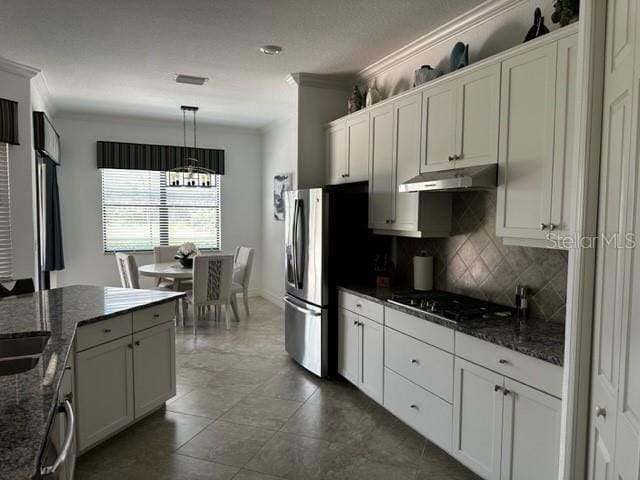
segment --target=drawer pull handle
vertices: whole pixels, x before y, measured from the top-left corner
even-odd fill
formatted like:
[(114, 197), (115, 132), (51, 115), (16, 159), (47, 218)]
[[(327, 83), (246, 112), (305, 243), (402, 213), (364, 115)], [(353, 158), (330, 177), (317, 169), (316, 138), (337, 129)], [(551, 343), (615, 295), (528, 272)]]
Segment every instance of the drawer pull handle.
[(419, 410), (419, 407), (415, 404), (411, 404), (410, 407), (411, 408), (415, 410)]
[(502, 358), (498, 360), (499, 365), (500, 364), (507, 365), (509, 364), (509, 361), (505, 359), (502, 359)]
[(141, 342), (139, 341), (135, 341), (135, 345), (138, 346), (140, 346)]
[(69, 365), (67, 365), (66, 367), (65, 365), (65, 370), (69, 371), (73, 368)]
[(154, 314), (153, 315), (154, 318), (159, 318), (160, 316), (161, 315), (156, 313)]
[(496, 384), (494, 387), (494, 392), (497, 392), (502, 390), (504, 388), (501, 386)]
[(362, 308), (362, 304), (361, 303), (357, 303), (356, 306), (358, 308)]
[(111, 329), (107, 328), (105, 328), (104, 331), (105, 334), (111, 333), (112, 331)]
[(595, 410), (596, 417), (601, 417), (606, 418), (606, 410), (604, 407), (598, 406), (597, 406)]
[(503, 391), (503, 395), (505, 396), (513, 394), (512, 393), (511, 391), (505, 388)]
[(359, 325), (359, 322), (358, 321), (354, 321), (353, 324), (355, 326)]
[(419, 361), (416, 359), (412, 359), (411, 362), (412, 366), (413, 365), (419, 364)]

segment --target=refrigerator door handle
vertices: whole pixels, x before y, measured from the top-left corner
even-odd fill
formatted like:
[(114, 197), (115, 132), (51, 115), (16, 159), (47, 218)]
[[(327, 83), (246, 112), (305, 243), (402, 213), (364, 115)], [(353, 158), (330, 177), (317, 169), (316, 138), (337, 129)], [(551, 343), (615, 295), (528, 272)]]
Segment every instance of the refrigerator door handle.
[(292, 227), (292, 236), (291, 234), (292, 242), (291, 241), (292, 249), (292, 259), (291, 263), (292, 271), (292, 281), (288, 281), (294, 288), (298, 288), (297, 256), (298, 255), (297, 246), (297, 229), (298, 207), (298, 199), (295, 199), (294, 204), (294, 211)]
[(297, 310), (306, 315), (316, 316), (320, 316), (323, 314), (320, 312), (318, 312), (307, 309), (300, 306), (293, 302), (289, 297), (285, 296), (284, 298), (283, 296), (283, 301), (293, 308)]
[[(299, 289), (303, 288), (303, 284), (304, 274), (303, 270), (305, 266), (306, 259), (304, 255), (306, 249), (304, 239), (304, 234), (305, 230), (304, 223), (305, 220), (304, 215), (304, 208), (303, 199), (298, 199), (298, 206), (296, 216), (296, 232), (295, 236), (296, 252), (296, 270), (295, 268), (297, 287)], [(300, 223), (302, 223), (302, 230), (300, 230)], [(298, 260), (300, 260), (300, 264), (298, 264)], [(300, 258), (297, 256), (300, 255)]]

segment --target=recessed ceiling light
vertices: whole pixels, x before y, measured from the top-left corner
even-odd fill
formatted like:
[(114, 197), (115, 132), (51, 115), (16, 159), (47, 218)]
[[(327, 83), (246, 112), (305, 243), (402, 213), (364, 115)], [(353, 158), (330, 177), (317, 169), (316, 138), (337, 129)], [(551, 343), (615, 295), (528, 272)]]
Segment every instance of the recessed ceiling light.
[(175, 82), (179, 83), (202, 86), (210, 79), (210, 78), (197, 76), (180, 74), (176, 74)]
[(266, 45), (262, 47), (261, 46), (260, 50), (263, 54), (268, 55), (277, 55), (281, 53), (282, 51), (282, 47), (275, 45)]

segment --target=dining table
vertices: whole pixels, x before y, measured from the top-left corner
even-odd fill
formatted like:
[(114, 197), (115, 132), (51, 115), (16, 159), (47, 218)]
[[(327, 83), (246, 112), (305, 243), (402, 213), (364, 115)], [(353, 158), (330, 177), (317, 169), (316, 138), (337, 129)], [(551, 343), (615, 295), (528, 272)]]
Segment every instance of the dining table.
[(179, 262), (165, 262), (163, 263), (156, 263), (139, 266), (138, 269), (139, 275), (144, 276), (158, 278), (168, 278), (174, 280), (173, 285), (174, 290), (179, 290), (181, 281), (193, 279), (193, 268), (183, 267)]

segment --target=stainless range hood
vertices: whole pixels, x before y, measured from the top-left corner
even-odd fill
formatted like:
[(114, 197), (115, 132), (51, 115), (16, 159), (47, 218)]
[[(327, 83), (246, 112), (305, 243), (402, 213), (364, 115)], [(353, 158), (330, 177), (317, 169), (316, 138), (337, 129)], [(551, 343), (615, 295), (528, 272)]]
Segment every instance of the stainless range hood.
[(447, 170), (435, 172), (423, 173), (398, 186), (399, 192), (440, 191), (454, 191), (485, 190), (495, 188), (497, 184), (497, 164), (487, 165)]

